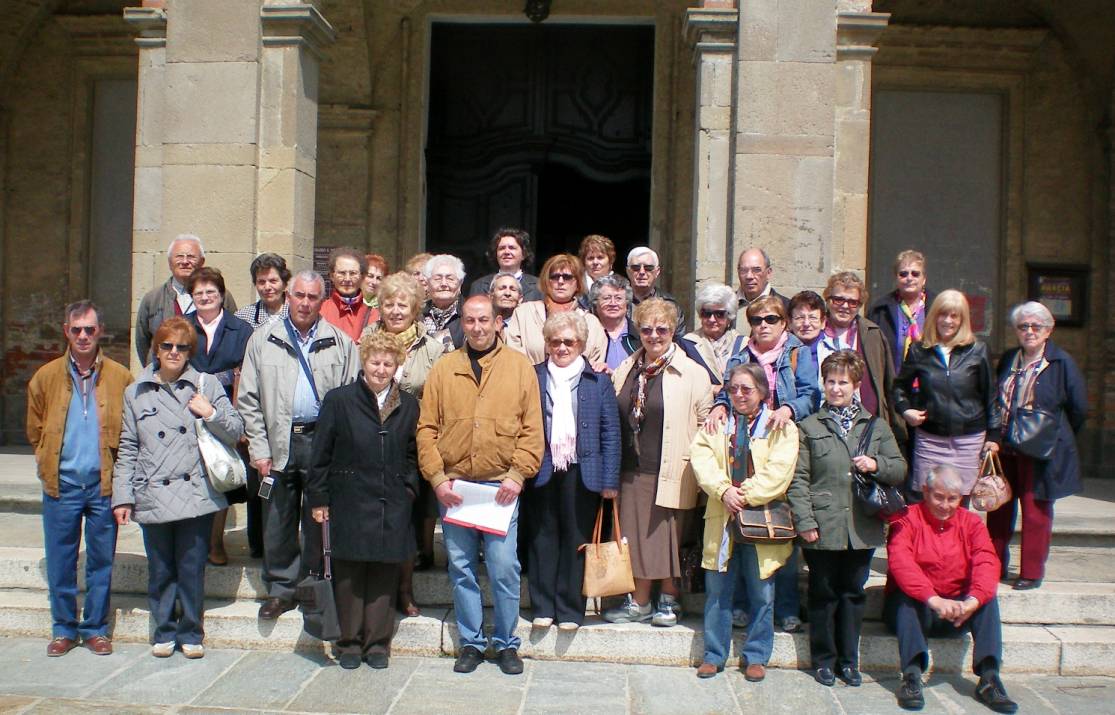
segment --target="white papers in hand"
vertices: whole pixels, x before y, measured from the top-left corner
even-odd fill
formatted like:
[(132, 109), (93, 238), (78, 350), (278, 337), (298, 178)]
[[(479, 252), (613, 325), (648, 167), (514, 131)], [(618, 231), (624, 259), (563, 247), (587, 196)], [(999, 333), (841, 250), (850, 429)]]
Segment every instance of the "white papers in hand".
[(476, 483), (458, 479), (454, 480), (452, 490), (462, 498), (461, 504), (448, 508), (443, 520), (444, 522), (506, 537), (517, 500), (505, 505), (497, 504), (495, 500), (498, 486)]

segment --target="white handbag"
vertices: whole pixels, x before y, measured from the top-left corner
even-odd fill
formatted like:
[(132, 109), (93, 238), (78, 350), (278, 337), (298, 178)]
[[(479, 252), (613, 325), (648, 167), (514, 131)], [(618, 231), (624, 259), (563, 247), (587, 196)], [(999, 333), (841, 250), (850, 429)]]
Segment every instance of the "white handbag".
[[(195, 418), (195, 425), (198, 444), (204, 466), (211, 484), (217, 491), (228, 492), (246, 485), (247, 480), (246, 467), (239, 454), (234, 448), (226, 444), (210, 431), (202, 418)], [(199, 373), (198, 392), (202, 392), (205, 374)]]

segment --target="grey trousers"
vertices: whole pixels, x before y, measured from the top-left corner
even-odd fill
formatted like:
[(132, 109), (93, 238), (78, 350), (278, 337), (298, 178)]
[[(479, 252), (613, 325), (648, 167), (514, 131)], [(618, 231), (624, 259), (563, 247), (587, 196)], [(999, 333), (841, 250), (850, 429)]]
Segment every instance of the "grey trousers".
[(303, 489), (311, 458), (312, 434), (295, 434), (291, 433), (289, 459), (283, 471), (271, 470), (275, 481), (269, 500), (263, 500), (263, 529), (264, 551), (262, 577), (270, 597), (293, 601), (295, 588), (300, 580), (306, 576), (309, 569), (318, 570), (322, 552), (321, 529), (312, 519), (310, 507), (303, 502)]

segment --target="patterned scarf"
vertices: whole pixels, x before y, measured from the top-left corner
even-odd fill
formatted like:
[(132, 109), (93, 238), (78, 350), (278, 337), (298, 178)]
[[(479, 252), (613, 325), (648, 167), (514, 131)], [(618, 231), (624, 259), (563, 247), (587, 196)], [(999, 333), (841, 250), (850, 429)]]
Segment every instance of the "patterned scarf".
[(835, 407), (824, 402), (823, 407), (828, 410), (835, 420), (842, 439), (847, 439), (855, 420), (859, 414), (862, 408), (858, 398), (853, 397), (852, 401), (848, 406), (842, 407)]
[(1044, 350), (1038, 359), (1026, 365), (1021, 364), (1025, 357), (1020, 349), (1012, 362), (1009, 374), (1002, 384), (999, 397), (1002, 406), (1003, 424), (1004, 432), (1011, 417), (1012, 408), (1017, 404), (1020, 408), (1032, 404), (1033, 398), (1033, 389), (1036, 382), (1036, 377), (1051, 363), (1045, 358)]
[(738, 486), (755, 473), (755, 469), (750, 448), (750, 440), (766, 436), (769, 414), (764, 405), (760, 405), (759, 412), (750, 420), (743, 414), (733, 411), (724, 428), (729, 436), (729, 473), (734, 486)]
[(427, 332), (431, 334), (443, 330), (457, 313), (457, 303), (455, 302), (447, 308), (442, 309), (431, 303), (426, 314), (423, 319)]
[(706, 338), (717, 362), (717, 373), (722, 375), (726, 371), (728, 358), (730, 358), (735, 339), (739, 335), (732, 330), (728, 330), (717, 340), (713, 340)]
[(350, 297), (345, 297), (334, 289), (334, 295), (340, 315), (352, 314), (356, 314), (363, 302), (362, 294), (359, 292)]
[(904, 360), (912, 343), (922, 340), (922, 325), (924, 321), (925, 301), (925, 293), (923, 292), (912, 309), (903, 299), (899, 301), (900, 310), (906, 320), (906, 331), (902, 351), (902, 356)]
[[(669, 363), (675, 353), (676, 344), (671, 344), (664, 354), (649, 364), (645, 363), (646, 357), (645, 350), (641, 350), (639, 359), (635, 367), (637, 376), (632, 391), (631, 424), (633, 432), (637, 437), (640, 432), (642, 422), (645, 416), (644, 409), (646, 398), (648, 381), (660, 374)], [(638, 444), (638, 440), (636, 440), (636, 451)]]
[(546, 314), (548, 316), (563, 312), (571, 312), (577, 308), (577, 302), (575, 298), (565, 303), (557, 303), (548, 298), (544, 299)]
[(783, 332), (776, 344), (765, 352), (760, 350), (756, 344), (753, 337), (749, 340), (748, 349), (754, 359), (763, 369), (767, 379), (769, 389), (765, 404), (772, 409), (775, 405), (776, 399), (777, 377), (776, 364), (782, 354), (789, 337), (789, 332)]
[(418, 336), (418, 324), (413, 321), (408, 328), (398, 333), (392, 334), (400, 348), (405, 352), (409, 351)]

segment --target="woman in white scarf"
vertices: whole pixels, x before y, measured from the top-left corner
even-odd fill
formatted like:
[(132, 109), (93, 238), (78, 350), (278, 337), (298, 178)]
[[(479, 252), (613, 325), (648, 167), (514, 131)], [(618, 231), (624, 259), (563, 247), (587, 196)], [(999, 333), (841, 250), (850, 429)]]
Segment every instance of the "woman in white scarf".
[(582, 355), (588, 335), (586, 320), (578, 311), (556, 313), (546, 320), (543, 331), (548, 359), (535, 366), (540, 386), (547, 446), (539, 473), (526, 492), (529, 582), (534, 628), (549, 628), (556, 620), (561, 630), (575, 630), (584, 620), (585, 600), (581, 593), (585, 559), (578, 547), (589, 541), (601, 498), (616, 498), (619, 482), (620, 450), (620, 422), (615, 395), (608, 376), (594, 372)]

